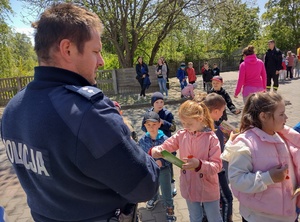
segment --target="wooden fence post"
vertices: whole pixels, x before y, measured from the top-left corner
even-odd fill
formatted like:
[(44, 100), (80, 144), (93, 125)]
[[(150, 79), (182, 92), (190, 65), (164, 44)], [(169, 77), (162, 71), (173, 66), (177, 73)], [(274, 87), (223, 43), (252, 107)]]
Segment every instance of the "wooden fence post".
[(21, 89), (21, 78), (20, 77), (16, 77), (17, 85), (17, 91), (18, 93)]
[(113, 89), (115, 94), (118, 94), (118, 88), (117, 81), (116, 70), (114, 70), (116, 69), (112, 70), (112, 75)]

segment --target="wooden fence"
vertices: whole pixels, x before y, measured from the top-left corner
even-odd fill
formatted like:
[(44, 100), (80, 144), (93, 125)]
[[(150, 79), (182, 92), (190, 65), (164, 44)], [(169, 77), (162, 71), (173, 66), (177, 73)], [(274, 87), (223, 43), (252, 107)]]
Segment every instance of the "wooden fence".
[[(138, 94), (140, 91), (140, 85), (136, 79), (136, 75), (135, 68), (124, 68), (126, 69), (108, 70), (100, 70), (97, 74), (96, 81), (98, 86), (106, 95), (125, 94)], [(31, 81), (34, 80), (32, 76), (28, 77), (21, 77), (0, 79), (0, 106), (5, 106), (11, 98)], [(204, 61), (208, 61), (211, 66), (214, 63), (218, 64), (221, 71), (238, 70), (240, 57), (236, 56), (225, 59), (214, 58), (207, 60), (202, 60), (194, 61), (194, 67), (198, 75), (204, 62)], [(149, 73), (150, 77), (151, 85), (147, 92), (152, 92), (159, 90), (156, 74), (155, 76), (155, 66), (149, 66)], [(178, 68), (181, 63), (169, 61), (169, 65), (170, 71), (169, 77), (175, 77)], [(263, 55), (258, 55), (259, 58), (263, 58)]]
[(22, 77), (8, 78), (0, 79), (0, 106), (5, 106), (12, 97), (19, 91), (26, 86), (29, 82), (33, 80), (33, 76), (28, 76), (30, 77)]
[[(106, 95), (125, 94), (132, 94), (136, 93), (136, 94), (140, 92), (140, 85), (136, 79), (136, 75), (135, 68), (125, 68), (127, 69), (107, 70), (100, 70), (97, 74), (96, 81), (98, 86)], [(28, 77), (24, 77), (6, 78), (0, 79), (0, 106), (5, 106), (14, 95), (23, 88), (31, 81), (33, 80), (33, 75)], [(150, 77), (151, 85), (147, 92), (153, 92), (159, 90), (158, 84), (155, 73), (155, 66), (151, 66), (149, 69), (149, 73)]]
[[(117, 90), (118, 88), (117, 94), (136, 94), (140, 93), (141, 88), (137, 80), (136, 79), (136, 73), (135, 68), (126, 68), (124, 69), (120, 69), (116, 70)], [(151, 84), (147, 92), (151, 92), (158, 91), (159, 89), (158, 84), (157, 77), (155, 73), (155, 68), (154, 66), (150, 66), (148, 67), (149, 71), (149, 75), (151, 83)]]

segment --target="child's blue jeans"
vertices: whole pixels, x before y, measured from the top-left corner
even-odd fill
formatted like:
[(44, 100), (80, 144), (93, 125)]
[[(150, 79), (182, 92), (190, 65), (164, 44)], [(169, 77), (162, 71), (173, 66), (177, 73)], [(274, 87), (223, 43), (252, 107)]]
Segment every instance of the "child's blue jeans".
[[(167, 166), (160, 169), (160, 171), (159, 180), (162, 197), (164, 207), (174, 207), (173, 200), (171, 185), (171, 171), (170, 166)], [(159, 193), (157, 193), (154, 197), (153, 199), (157, 200), (158, 198)]]
[(186, 85), (187, 87), (187, 81), (180, 81), (180, 83), (181, 91)]
[(203, 204), (206, 214), (208, 221), (217, 222), (223, 222), (222, 218), (220, 213), (219, 200), (214, 201), (210, 202), (202, 202), (204, 203), (198, 202), (192, 202), (188, 200), (186, 200), (189, 212), (190, 222), (202, 222), (203, 217), (203, 213), (202, 204)]

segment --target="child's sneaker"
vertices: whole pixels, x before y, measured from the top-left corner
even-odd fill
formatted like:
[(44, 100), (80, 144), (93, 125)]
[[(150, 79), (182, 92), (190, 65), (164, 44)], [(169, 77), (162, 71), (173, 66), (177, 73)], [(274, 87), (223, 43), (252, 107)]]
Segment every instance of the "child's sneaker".
[(148, 201), (146, 205), (146, 207), (149, 211), (150, 210), (154, 209), (158, 201), (158, 199), (152, 199)]
[(167, 222), (171, 222), (176, 221), (176, 217), (174, 215), (174, 208), (172, 207), (167, 207), (166, 212), (166, 216)]
[(177, 195), (177, 191), (175, 185), (175, 181), (171, 183), (172, 196), (175, 197)]

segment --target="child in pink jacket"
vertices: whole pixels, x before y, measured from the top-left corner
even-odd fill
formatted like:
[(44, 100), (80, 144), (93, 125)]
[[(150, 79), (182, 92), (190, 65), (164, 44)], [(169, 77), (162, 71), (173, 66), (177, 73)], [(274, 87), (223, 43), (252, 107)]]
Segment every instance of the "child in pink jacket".
[(293, 198), (293, 193), (299, 184), (300, 178), (300, 151), (299, 147), (300, 137), (298, 133), (285, 125), (287, 118), (285, 111), (285, 102), (279, 94), (271, 92), (265, 93), (260, 92), (251, 95), (248, 99), (246, 103), (243, 111), (240, 130), (240, 134), (232, 141), (228, 142), (222, 156), (223, 159), (229, 162), (229, 179), (233, 193), (239, 201), (240, 205), (240, 213), (243, 217), (243, 221), (254, 222), (260, 221), (267, 222), (294, 222), (296, 218), (296, 203), (299, 207), (299, 198)]
[(182, 89), (181, 94), (186, 98), (191, 98), (193, 99), (195, 95), (194, 93), (194, 89), (198, 86), (197, 85), (196, 83), (190, 84), (190, 83)]
[(243, 101), (246, 102), (248, 96), (252, 93), (258, 92), (267, 90), (266, 89), (266, 72), (263, 61), (257, 58), (255, 54), (254, 53), (254, 46), (250, 45), (243, 50), (243, 55), (245, 55), (244, 61), (240, 64), (238, 81), (234, 95), (235, 98), (237, 98), (242, 88)]
[(179, 117), (184, 129), (180, 130), (174, 135), (165, 141), (162, 145), (152, 148), (149, 153), (155, 158), (163, 157), (160, 152), (164, 150), (171, 152), (178, 150), (180, 151), (180, 159), (184, 160), (185, 162), (182, 167), (180, 178), (180, 188), (182, 197), (186, 199), (191, 222), (202, 222), (203, 215), (202, 208), (202, 203), (204, 207), (208, 221), (219, 222), (223, 221), (219, 209), (219, 201), (220, 197), (218, 175), (222, 167), (222, 162), (220, 158), (220, 146), (219, 141), (214, 132), (214, 123), (206, 106), (202, 103), (199, 104), (194, 101), (188, 100), (181, 105), (179, 109)]

